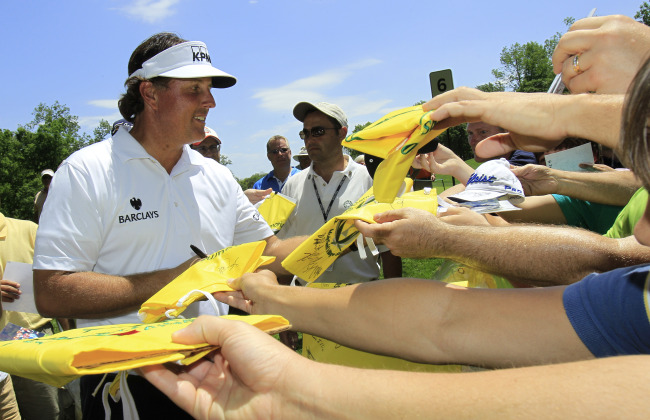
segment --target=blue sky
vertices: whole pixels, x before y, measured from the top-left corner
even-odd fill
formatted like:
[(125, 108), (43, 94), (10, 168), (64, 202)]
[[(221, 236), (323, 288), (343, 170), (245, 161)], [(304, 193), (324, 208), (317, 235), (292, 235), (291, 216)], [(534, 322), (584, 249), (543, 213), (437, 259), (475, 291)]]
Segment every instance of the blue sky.
[(564, 17), (584, 18), (594, 6), (599, 16), (613, 14), (634, 15), (643, 0), (554, 1), (446, 1), (384, 0), (366, 1), (344, 0), (87, 0), (45, 1), (27, 0), (1, 2), (0, 78), (0, 129), (13, 129), (32, 120), (32, 111), (39, 103), (52, 104), (58, 100), (78, 116), (83, 130), (90, 134), (101, 118), (112, 122), (120, 117), (116, 107), (125, 82), (129, 55), (140, 42), (158, 31), (172, 31), (189, 40), (202, 40), (208, 45), (213, 65), (239, 78), (234, 88), (213, 90), (217, 105), (208, 116), (207, 125), (217, 130), (223, 142), (222, 150), (234, 163), (228, 167), (240, 178), (272, 169), (265, 155), (265, 142), (274, 134), (287, 136), (295, 155), (303, 143), (297, 135), (302, 126), (292, 115), (293, 106), (299, 101), (325, 101), (338, 104), (346, 111), (351, 127), (375, 120), (388, 112), (430, 98), (429, 72), (451, 68), (455, 86), (473, 86), (492, 81), (491, 69), (500, 67), (499, 56), (502, 48), (517, 42), (542, 41), (565, 29)]

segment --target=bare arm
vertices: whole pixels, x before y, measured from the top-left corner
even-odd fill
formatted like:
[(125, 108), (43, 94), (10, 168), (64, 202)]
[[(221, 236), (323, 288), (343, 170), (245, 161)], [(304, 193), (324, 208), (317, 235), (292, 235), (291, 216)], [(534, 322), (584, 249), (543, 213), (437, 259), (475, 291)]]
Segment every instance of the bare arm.
[(548, 150), (567, 137), (578, 137), (590, 139), (614, 149), (618, 143), (622, 107), (624, 95), (558, 95), (542, 93), (485, 92), (463, 87), (439, 95), (422, 106), (425, 111), (436, 109), (431, 115), (431, 119), (438, 122), (435, 128), (445, 128), (465, 122), (480, 121), (505, 128), (509, 133), (501, 133), (488, 138), (477, 144), (476, 152), (483, 157), (499, 156), (518, 149), (535, 152)]
[(543, 195), (541, 196), (532, 196), (526, 197), (522, 203), (517, 205), (523, 210), (504, 212), (500, 213), (499, 216), (510, 223), (534, 223), (545, 224), (566, 225), (567, 221), (565, 216), (557, 202), (552, 195)]
[(650, 366), (650, 356), (629, 356), (533, 367), (460, 374), (422, 373), (361, 369), (318, 363), (299, 356), (271, 337), (247, 324), (213, 317), (201, 317), (189, 327), (174, 334), (174, 342), (193, 344), (208, 342), (222, 347), (211, 359), (205, 358), (184, 369), (169, 370), (161, 365), (141, 368), (146, 378), (190, 414), (199, 419), (222, 418), (244, 419), (272, 415), (279, 418), (340, 418), (361, 419), (428, 418), (432, 417), (453, 418), (516, 419), (529, 418), (607, 418), (646, 419), (650, 413), (646, 400), (649, 381), (646, 373)]
[(641, 187), (641, 183), (631, 171), (581, 172), (563, 171), (540, 165), (524, 165), (526, 166), (510, 168), (520, 180), (527, 196), (532, 195), (559, 194), (579, 199), (603, 204), (625, 206), (636, 190)]
[(650, 248), (640, 245), (634, 237), (619, 239), (607, 238), (583, 229), (557, 226), (513, 225), (505, 227), (456, 226), (445, 223), (435, 216), (415, 209), (403, 209), (375, 215), (376, 225), (357, 221), (355, 225), (363, 235), (371, 237), (378, 243), (384, 243), (395, 255), (412, 258), (446, 258), (458, 261), (483, 271), (534, 285), (570, 284), (593, 272), (604, 272), (616, 268), (650, 262)]
[(270, 271), (243, 276), (232, 284), (234, 289), (241, 289), (246, 301), (235, 293), (214, 295), (219, 299), (249, 312), (259, 314), (280, 314), (289, 320), (295, 329), (330, 339), (347, 346), (379, 354), (384, 354), (424, 363), (460, 363), (496, 367), (501, 366), (526, 365), (593, 358), (576, 335), (564, 311), (562, 301), (562, 288), (521, 289), (517, 290), (467, 289), (430, 280), (406, 279), (384, 280), (327, 290), (304, 287), (278, 286)]
[(70, 272), (47, 270), (34, 270), (34, 289), (36, 305), (40, 314), (47, 317), (68, 318), (101, 318), (123, 314), (138, 309), (140, 305), (188, 268), (197, 259), (192, 259), (174, 268), (154, 272), (130, 275), (125, 277), (92, 272)]
[(276, 261), (265, 267), (277, 274), (283, 276), (293, 275), (281, 266), (282, 261), (305, 240), (309, 236), (297, 236), (280, 240), (275, 236), (271, 236), (265, 239), (267, 244), (263, 254), (267, 256), (272, 256), (276, 257)]

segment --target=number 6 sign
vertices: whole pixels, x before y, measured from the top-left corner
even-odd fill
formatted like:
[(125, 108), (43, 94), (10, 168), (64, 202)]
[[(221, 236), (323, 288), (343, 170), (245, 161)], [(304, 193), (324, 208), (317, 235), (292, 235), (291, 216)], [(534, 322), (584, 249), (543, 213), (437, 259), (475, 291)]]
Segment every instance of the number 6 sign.
[(437, 95), (453, 89), (453, 82), (452, 73), (450, 69), (446, 69), (444, 70), (436, 71), (429, 74), (432, 95), (433, 98)]

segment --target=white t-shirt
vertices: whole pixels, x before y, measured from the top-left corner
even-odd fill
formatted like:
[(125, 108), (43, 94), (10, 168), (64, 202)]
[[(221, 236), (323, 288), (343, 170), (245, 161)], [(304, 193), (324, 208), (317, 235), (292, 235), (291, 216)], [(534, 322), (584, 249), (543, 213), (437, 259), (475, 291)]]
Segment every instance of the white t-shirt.
[[(124, 129), (120, 129), (112, 138), (89, 146), (71, 155), (56, 171), (37, 233), (34, 261), (34, 269), (82, 272), (89, 271), (115, 275), (126, 275), (160, 270), (174, 267), (194, 256), (189, 244), (197, 246), (209, 254), (232, 245), (261, 240), (274, 234), (248, 200), (228, 169), (185, 146), (180, 159), (170, 174)], [(77, 320), (80, 326), (139, 322), (136, 311), (122, 316), (103, 319)]]
[[(310, 235), (317, 231), (325, 222), (323, 210), (327, 213), (328, 207), (332, 204), (327, 216), (327, 220), (342, 213), (356, 202), (372, 185), (372, 180), (365, 166), (358, 164), (346, 155), (348, 163), (344, 170), (334, 172), (328, 184), (313, 169), (313, 165), (290, 178), (283, 187), (282, 193), (297, 200), (295, 209), (277, 235), (281, 239), (301, 235)], [(351, 252), (339, 257), (315, 282), (340, 283), (358, 283), (379, 278), (378, 257), (373, 257), (368, 251), (369, 257), (362, 260), (357, 252)], [(316, 190), (324, 208), (319, 205)]]

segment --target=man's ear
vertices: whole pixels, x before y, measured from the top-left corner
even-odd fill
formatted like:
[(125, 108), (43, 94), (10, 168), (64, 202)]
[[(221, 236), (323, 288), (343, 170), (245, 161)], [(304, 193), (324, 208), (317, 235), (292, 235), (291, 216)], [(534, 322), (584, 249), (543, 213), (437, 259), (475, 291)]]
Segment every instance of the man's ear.
[(339, 136), (341, 140), (345, 139), (346, 136), (347, 138), (348, 127), (342, 127), (338, 130), (339, 132)]
[(148, 106), (154, 109), (157, 109), (157, 89), (151, 81), (145, 80), (140, 83), (139, 87), (139, 91), (143, 99), (145, 106)]

